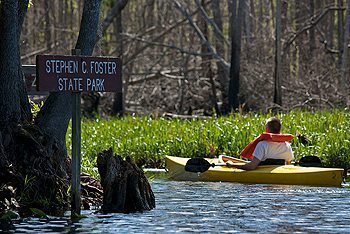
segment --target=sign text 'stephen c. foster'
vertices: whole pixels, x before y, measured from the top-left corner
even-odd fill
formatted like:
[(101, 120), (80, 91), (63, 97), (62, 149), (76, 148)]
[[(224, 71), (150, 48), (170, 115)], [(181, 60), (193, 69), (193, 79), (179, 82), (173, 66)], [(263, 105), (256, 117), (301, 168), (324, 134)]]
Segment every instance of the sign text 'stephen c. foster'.
[(37, 58), (37, 86), (40, 91), (88, 91), (111, 92), (121, 92), (122, 87), (121, 74), (121, 62), (118, 58), (96, 57), (72, 56), (40, 55)]

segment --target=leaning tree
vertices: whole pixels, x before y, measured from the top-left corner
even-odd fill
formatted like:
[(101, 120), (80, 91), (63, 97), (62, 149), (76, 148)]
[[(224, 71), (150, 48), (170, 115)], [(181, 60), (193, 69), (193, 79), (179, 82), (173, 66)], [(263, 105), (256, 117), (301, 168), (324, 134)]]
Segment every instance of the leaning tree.
[[(67, 208), (70, 167), (65, 142), (65, 138), (71, 115), (71, 92), (51, 92), (40, 111), (34, 118), (31, 113), (31, 109), (22, 73), (20, 57), (20, 39), (23, 22), (27, 12), (29, 0), (0, 0), (0, 33), (1, 37), (0, 48), (0, 169), (0, 212), (7, 209), (16, 209), (20, 208), (24, 211), (29, 207), (39, 208), (49, 213), (61, 212)], [(75, 49), (80, 49), (82, 55), (91, 55), (96, 41), (101, 0), (85, 0), (79, 34)]]

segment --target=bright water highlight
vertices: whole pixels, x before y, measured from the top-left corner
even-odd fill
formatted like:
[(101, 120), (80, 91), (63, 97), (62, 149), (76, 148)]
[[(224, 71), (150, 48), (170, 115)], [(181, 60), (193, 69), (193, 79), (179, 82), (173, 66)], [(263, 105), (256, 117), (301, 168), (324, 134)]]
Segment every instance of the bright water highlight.
[(350, 233), (350, 188), (331, 188), (276, 185), (251, 185), (228, 183), (196, 182), (179, 182), (160, 179), (155, 179), (151, 183), (156, 199), (156, 208), (148, 212), (132, 214), (112, 214), (104, 215), (94, 211), (82, 211), (88, 217), (72, 223), (69, 219), (69, 213), (64, 217), (51, 217), (48, 221), (35, 218), (29, 218), (15, 223), (15, 228), (8, 231), (18, 233), (72, 233), (76, 232), (85, 233), (170, 233), (174, 232), (187, 233), (244, 233), (248, 232), (271, 233), (289, 233), (293, 232), (314, 233)]

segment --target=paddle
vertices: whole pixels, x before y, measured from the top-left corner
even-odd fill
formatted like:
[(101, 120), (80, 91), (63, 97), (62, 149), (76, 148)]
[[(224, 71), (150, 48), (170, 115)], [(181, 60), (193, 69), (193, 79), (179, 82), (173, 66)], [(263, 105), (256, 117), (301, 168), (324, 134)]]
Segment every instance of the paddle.
[(185, 171), (192, 172), (203, 172), (207, 171), (210, 167), (221, 166), (226, 166), (226, 163), (222, 163), (216, 164), (208, 162), (206, 159), (197, 157), (196, 158), (192, 158), (188, 160), (185, 166)]

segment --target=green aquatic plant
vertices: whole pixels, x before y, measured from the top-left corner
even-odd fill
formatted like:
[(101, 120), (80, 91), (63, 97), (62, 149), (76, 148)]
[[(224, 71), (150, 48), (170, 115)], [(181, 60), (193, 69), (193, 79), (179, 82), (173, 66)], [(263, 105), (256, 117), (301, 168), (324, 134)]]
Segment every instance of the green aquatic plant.
[(48, 217), (46, 213), (39, 209), (35, 208), (30, 208), (30, 210), (35, 217), (43, 219), (47, 219)]
[(12, 220), (15, 220), (20, 218), (19, 214), (17, 212), (10, 210), (8, 210), (1, 214), (0, 212), (0, 227), (2, 231), (8, 230), (13, 227), (13, 223)]
[[(229, 116), (215, 117), (208, 119), (176, 119), (156, 118), (149, 116), (136, 117), (132, 116), (117, 118), (104, 119), (99, 117), (95, 119), (82, 119), (82, 170), (98, 178), (96, 163), (97, 154), (112, 146), (114, 152), (122, 157), (129, 156), (139, 165), (146, 167), (164, 167), (164, 156), (169, 155), (187, 157), (213, 157), (223, 154), (237, 156), (247, 144), (265, 130), (264, 123), (273, 114), (253, 113), (242, 114), (236, 113)], [(283, 122), (282, 132), (305, 136), (309, 140), (308, 144), (302, 142), (296, 137), (291, 143), (297, 160), (306, 155), (315, 155), (321, 157), (323, 162), (326, 166), (339, 167), (349, 166), (350, 150), (350, 144), (348, 134), (350, 130), (350, 113), (346, 110), (337, 110), (312, 112), (296, 110), (286, 113), (281, 113), (277, 115)], [(67, 146), (71, 145), (71, 131), (68, 131)]]

